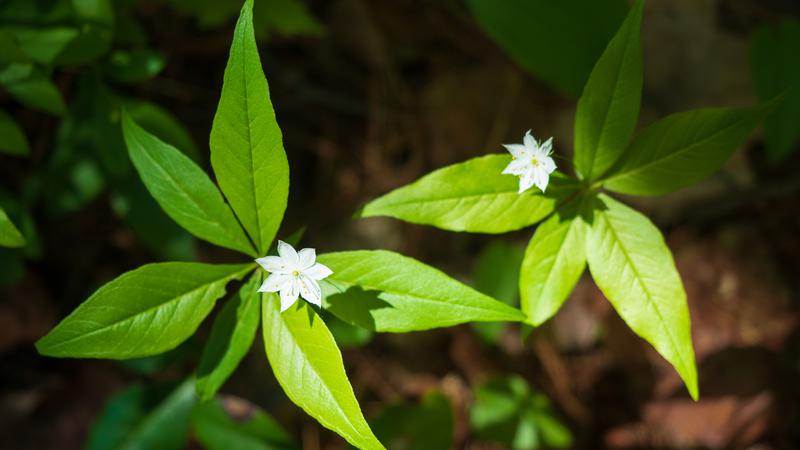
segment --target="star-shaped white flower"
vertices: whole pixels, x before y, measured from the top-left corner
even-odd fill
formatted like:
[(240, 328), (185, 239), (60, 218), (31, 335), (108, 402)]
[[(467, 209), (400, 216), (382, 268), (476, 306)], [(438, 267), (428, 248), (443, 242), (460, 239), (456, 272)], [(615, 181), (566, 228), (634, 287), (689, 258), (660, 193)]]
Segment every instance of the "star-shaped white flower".
[(270, 274), (258, 290), (260, 292), (280, 292), (281, 313), (292, 306), (297, 300), (300, 295), (307, 301), (317, 306), (321, 306), (321, 291), (318, 281), (327, 277), (333, 273), (327, 266), (315, 262), (316, 258), (315, 250), (311, 248), (304, 248), (298, 252), (289, 244), (279, 240), (277, 249), (280, 256), (266, 256), (255, 261)]
[(550, 174), (556, 169), (555, 161), (550, 156), (552, 152), (552, 137), (543, 143), (537, 142), (532, 135), (529, 129), (523, 139), (523, 144), (502, 144), (511, 153), (513, 160), (501, 173), (519, 176), (519, 194), (535, 186), (544, 192), (548, 184)]

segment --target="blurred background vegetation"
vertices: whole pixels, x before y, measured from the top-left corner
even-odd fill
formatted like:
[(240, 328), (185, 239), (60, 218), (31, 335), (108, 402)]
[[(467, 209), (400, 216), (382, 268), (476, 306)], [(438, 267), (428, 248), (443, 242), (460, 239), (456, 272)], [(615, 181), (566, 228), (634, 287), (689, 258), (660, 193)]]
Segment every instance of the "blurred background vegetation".
[[(687, 288), (700, 373), (701, 401), (694, 403), (685, 395), (675, 372), (627, 329), (589, 280), (582, 280), (558, 316), (536, 331), (492, 323), (404, 335), (375, 335), (326, 316), (341, 346), (355, 390), (377, 435), (391, 449), (707, 448), (796, 449), (800, 440), (800, 213), (800, 57), (800, 4), (789, 0), (648, 0), (642, 25), (645, 73), (641, 126), (672, 112), (700, 106), (745, 105), (786, 92), (785, 100), (722, 172), (698, 186), (658, 199), (634, 200), (664, 230)], [(27, 239), (23, 248), (0, 248), (0, 443), (7, 449), (341, 449), (346, 445), (291, 405), (277, 386), (258, 343), (215, 402), (196, 405), (190, 377), (211, 324), (190, 341), (165, 355), (123, 362), (43, 359), (32, 344), (101, 284), (142, 263), (160, 260), (233, 261), (236, 256), (194, 240), (163, 213), (133, 171), (119, 129), (120, 109), (124, 106), (143, 126), (208, 168), (207, 142), (239, 2), (229, 0), (0, 0), (0, 205)], [(500, 149), (500, 143), (517, 142), (529, 127), (540, 137), (554, 136), (562, 168), (571, 150), (571, 128), (576, 100), (593, 64), (627, 12), (626, 0), (308, 0), (256, 0), (255, 27), (294, 179), (283, 237), (307, 225), (303, 244), (324, 251), (349, 248), (390, 248), (420, 258), (510, 304), (517, 302), (517, 276), (528, 231), (498, 237), (448, 233), (386, 219), (350, 220), (362, 203), (441, 166)]]

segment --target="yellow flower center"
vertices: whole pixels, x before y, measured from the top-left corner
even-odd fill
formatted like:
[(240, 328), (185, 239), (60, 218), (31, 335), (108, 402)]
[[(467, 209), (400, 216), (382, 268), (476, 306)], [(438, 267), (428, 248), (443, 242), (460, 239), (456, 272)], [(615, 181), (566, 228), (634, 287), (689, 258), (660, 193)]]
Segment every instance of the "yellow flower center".
[(299, 271), (296, 271), (296, 270), (292, 272), (292, 274), (294, 277), (298, 277), (299, 275)]

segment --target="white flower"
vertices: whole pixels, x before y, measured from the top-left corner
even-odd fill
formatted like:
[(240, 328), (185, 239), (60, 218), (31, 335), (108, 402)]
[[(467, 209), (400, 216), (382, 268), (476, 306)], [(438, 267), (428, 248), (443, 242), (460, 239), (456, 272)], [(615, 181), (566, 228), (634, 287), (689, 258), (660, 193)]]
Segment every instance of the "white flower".
[(321, 306), (321, 290), (317, 281), (325, 278), (333, 273), (329, 268), (315, 261), (316, 257), (315, 250), (311, 248), (304, 248), (298, 252), (289, 244), (279, 240), (277, 249), (280, 256), (267, 256), (255, 260), (270, 274), (259, 289), (258, 292), (280, 292), (281, 306), (281, 313), (297, 302), (298, 297), (302, 296), (305, 300), (317, 306)]
[(511, 154), (513, 158), (511, 162), (501, 173), (519, 176), (519, 193), (524, 192), (534, 185), (544, 193), (547, 186), (550, 174), (556, 169), (555, 161), (550, 157), (552, 153), (552, 137), (543, 143), (536, 142), (529, 129), (523, 139), (523, 144), (513, 144), (503, 145)]

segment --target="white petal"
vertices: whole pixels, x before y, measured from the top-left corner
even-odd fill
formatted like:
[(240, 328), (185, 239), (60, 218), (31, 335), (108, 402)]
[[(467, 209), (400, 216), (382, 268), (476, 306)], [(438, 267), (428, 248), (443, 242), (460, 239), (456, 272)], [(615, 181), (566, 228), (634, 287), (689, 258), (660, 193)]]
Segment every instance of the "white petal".
[(518, 193), (522, 193), (526, 191), (532, 187), (534, 183), (534, 178), (533, 180), (534, 175), (533, 171), (529, 171), (520, 176), (519, 185), (519, 189)]
[(549, 174), (553, 172), (556, 168), (555, 162), (554, 162), (553, 158), (549, 157), (550, 156), (546, 156), (539, 160), (541, 168), (547, 172)]
[(284, 285), (280, 292), (281, 304), (281, 312), (285, 311), (295, 303), (299, 296), (299, 284), (296, 279), (292, 279), (288, 284)]
[(302, 272), (303, 275), (312, 279), (313, 280), (319, 280), (323, 279), (327, 277), (334, 272), (326, 266), (320, 263), (316, 263), (310, 267)]
[(535, 139), (531, 133), (531, 130), (528, 130), (525, 135), (523, 139), (524, 146), (530, 149), (533, 149), (538, 147), (538, 145)]
[(287, 285), (287, 283), (291, 281), (292, 276), (287, 274), (281, 273), (271, 273), (267, 278), (260, 287), (258, 291), (261, 292), (276, 292), (283, 289), (283, 287)]
[(300, 276), (300, 293), (303, 298), (307, 301), (321, 308), (321, 290), (317, 282), (310, 278), (306, 276)]
[(519, 144), (502, 144), (504, 148), (506, 148), (513, 157), (519, 159), (525, 159), (530, 157), (530, 150), (523, 145)]
[(548, 155), (552, 153), (552, 145), (553, 139), (551, 136), (550, 138), (540, 145), (539, 148), (545, 155)]
[(513, 159), (508, 165), (502, 172), (503, 174), (520, 175), (530, 168), (530, 159)]
[(549, 178), (549, 174), (541, 168), (538, 168), (534, 173), (533, 183), (543, 192), (545, 192), (548, 182)]
[(283, 261), (280, 257), (274, 256), (267, 256), (254, 260), (263, 268), (269, 272), (288, 273), (288, 269)]
[(298, 269), (302, 270), (306, 269), (312, 266), (315, 262), (316, 255), (315, 253), (315, 249), (311, 248), (305, 248), (298, 251), (299, 261), (300, 264)]
[(299, 257), (296, 251), (291, 245), (279, 240), (277, 248), (279, 254), (286, 266), (291, 270), (295, 270), (299, 265)]

